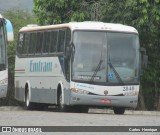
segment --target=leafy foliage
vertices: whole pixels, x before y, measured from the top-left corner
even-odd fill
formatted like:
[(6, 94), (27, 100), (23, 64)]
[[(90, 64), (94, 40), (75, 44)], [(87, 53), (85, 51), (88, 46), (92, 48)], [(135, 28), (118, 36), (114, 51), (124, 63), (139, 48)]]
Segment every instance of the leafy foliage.
[(47, 0), (47, 2), (44, 0), (33, 0), (35, 5), (33, 11), (36, 15), (38, 21), (40, 25), (49, 24), (54, 24), (67, 22), (72, 21), (82, 21), (86, 19), (87, 19), (88, 15), (85, 8), (88, 4), (85, 0), (79, 0), (78, 2), (74, 0)]

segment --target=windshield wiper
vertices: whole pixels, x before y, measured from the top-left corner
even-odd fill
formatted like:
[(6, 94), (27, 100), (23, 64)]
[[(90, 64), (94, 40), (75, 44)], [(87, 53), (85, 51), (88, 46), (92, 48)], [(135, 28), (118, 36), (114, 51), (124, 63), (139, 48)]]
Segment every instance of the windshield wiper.
[(95, 77), (97, 73), (100, 69), (101, 66), (103, 62), (102, 58), (103, 48), (103, 46), (101, 50), (100, 60), (91, 78), (90, 82), (92, 83), (93, 82)]
[(91, 78), (90, 82), (92, 83), (93, 82), (95, 77), (97, 73), (100, 69), (101, 65), (103, 62), (102, 58), (101, 58), (97, 66), (95, 71), (94, 72), (94, 73)]
[(109, 63), (108, 63), (110, 67), (113, 71), (117, 79), (118, 81), (119, 79), (119, 83), (120, 81), (123, 85), (124, 83), (120, 76), (113, 65), (110, 60), (110, 57), (109, 59)]

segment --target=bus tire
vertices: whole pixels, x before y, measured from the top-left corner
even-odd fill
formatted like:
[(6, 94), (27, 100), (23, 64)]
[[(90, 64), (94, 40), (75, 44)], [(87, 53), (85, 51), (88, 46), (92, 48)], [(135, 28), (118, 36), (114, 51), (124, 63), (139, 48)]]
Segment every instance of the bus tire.
[(57, 99), (58, 109), (59, 112), (65, 112), (69, 111), (67, 106), (63, 104), (62, 100), (63, 96), (62, 98), (62, 92), (63, 91), (59, 90), (57, 95)]
[(28, 110), (33, 110), (34, 108), (34, 104), (30, 102), (30, 98), (28, 85), (27, 84), (25, 91), (26, 89), (25, 94), (25, 108)]
[(115, 107), (117, 108), (113, 108), (115, 114), (120, 114), (118, 115), (123, 114), (124, 114), (125, 110), (125, 108), (123, 107)]

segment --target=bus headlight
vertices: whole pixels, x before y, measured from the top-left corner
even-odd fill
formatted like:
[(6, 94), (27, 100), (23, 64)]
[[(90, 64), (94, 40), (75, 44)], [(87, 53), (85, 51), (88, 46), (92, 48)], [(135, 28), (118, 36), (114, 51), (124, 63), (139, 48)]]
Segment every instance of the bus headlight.
[(6, 79), (0, 80), (0, 84), (3, 85), (7, 85), (8, 81), (8, 78), (4, 78)]
[(74, 88), (72, 88), (71, 91), (78, 94), (88, 94), (90, 92), (85, 90)]

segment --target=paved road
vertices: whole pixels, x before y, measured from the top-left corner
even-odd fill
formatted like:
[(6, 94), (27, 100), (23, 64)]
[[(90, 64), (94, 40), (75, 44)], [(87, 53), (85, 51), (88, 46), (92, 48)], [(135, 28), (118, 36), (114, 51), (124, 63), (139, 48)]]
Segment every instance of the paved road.
[[(115, 115), (110, 111), (101, 113), (98, 111), (94, 114), (92, 110), (91, 112), (87, 114), (83, 113), (65, 113), (55, 112), (55, 111), (51, 109), (46, 111), (29, 111), (21, 109), (15, 109), (14, 107), (10, 109), (4, 108), (0, 108), (0, 126), (159, 126), (160, 124), (160, 117), (159, 113), (137, 113), (133, 114), (133, 112), (131, 113), (127, 113), (124, 115)], [(93, 133), (89, 132), (91, 133), (41, 133), (39, 134), (46, 135), (44, 134), (55, 135), (61, 135), (65, 134), (70, 135), (70, 134), (77, 135), (85, 134), (90, 135), (102, 135), (100, 134), (107, 135), (105, 134), (114, 135), (119, 135), (120, 133), (101, 133)], [(160, 132), (158, 133), (140, 133), (140, 132), (137, 134), (148, 135), (156, 135), (160, 134)], [(123, 135), (130, 135), (134, 135), (138, 133), (133, 132), (135, 133), (121, 133)], [(34, 133), (34, 135), (38, 135), (39, 133)], [(22, 133), (25, 134), (30, 134), (28, 133)], [(13, 133), (11, 134), (15, 134), (17, 133)]]

